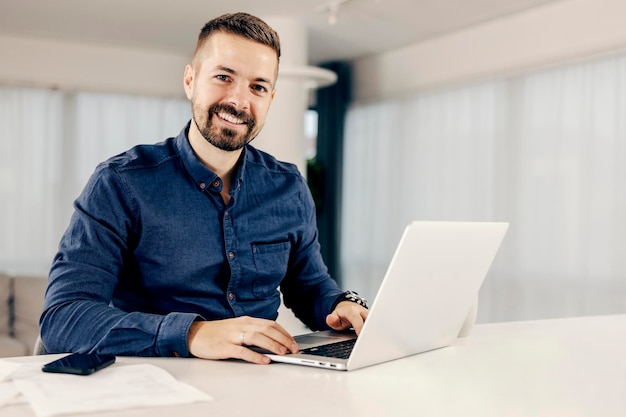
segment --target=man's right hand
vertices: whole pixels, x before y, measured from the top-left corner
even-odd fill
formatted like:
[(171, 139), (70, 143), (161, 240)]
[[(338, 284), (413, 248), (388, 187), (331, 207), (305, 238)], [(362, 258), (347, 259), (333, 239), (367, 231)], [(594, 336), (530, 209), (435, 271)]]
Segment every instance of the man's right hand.
[(188, 350), (193, 356), (206, 359), (223, 359), (234, 358), (260, 364), (267, 364), (271, 361), (269, 357), (248, 348), (246, 346), (256, 346), (280, 355), (288, 353), (298, 353), (299, 349), (297, 344), (293, 338), (284, 328), (274, 321), (245, 316), (236, 318), (211, 321), (199, 321), (192, 323), (188, 335)]

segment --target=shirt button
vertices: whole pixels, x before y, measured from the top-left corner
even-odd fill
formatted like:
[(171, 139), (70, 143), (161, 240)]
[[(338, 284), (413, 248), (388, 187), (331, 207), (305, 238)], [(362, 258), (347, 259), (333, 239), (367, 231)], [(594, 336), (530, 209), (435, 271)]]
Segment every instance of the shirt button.
[(215, 187), (219, 187), (220, 185), (220, 181), (218, 180), (214, 180), (212, 184), (214, 188)]
[(230, 259), (233, 259), (235, 256), (234, 252), (230, 251), (228, 255)]
[(234, 298), (234, 295), (232, 292), (228, 294), (228, 298), (231, 302)]
[(206, 188), (206, 184), (204, 183), (200, 183), (199, 185), (201, 189), (205, 189)]
[(229, 213), (227, 210), (225, 213), (225, 217), (228, 218), (229, 217)]
[(174, 351), (173, 354), (174, 357), (180, 357), (180, 354), (178, 352)]

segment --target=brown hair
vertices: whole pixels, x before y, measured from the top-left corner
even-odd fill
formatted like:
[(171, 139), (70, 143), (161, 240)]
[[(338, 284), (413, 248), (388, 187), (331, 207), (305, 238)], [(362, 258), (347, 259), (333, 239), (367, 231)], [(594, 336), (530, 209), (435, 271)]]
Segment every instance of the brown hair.
[(219, 31), (236, 35), (241, 36), (245, 38), (271, 47), (277, 53), (277, 60), (279, 60), (281, 53), (279, 36), (269, 25), (259, 18), (243, 12), (237, 13), (225, 14), (206, 23), (199, 35), (194, 55), (194, 58), (206, 40), (212, 33)]

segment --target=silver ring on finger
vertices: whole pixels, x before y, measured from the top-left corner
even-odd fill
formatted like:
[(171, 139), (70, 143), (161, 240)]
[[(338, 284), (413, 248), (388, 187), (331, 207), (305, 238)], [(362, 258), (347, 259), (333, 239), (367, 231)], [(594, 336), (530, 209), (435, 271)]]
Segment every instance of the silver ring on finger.
[(242, 333), (241, 331), (240, 337), (240, 341), (241, 345), (245, 345), (245, 333), (246, 333), (244, 330)]

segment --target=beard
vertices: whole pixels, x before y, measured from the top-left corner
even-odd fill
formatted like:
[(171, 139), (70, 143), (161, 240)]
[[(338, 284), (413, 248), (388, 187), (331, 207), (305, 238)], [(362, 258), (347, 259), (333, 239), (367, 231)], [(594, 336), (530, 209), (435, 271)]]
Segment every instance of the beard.
[[(257, 124), (253, 116), (246, 112), (238, 111), (232, 106), (224, 104), (215, 104), (209, 107), (207, 117), (205, 124), (201, 126), (198, 121), (203, 119), (198, 117), (204, 111), (194, 104), (192, 104), (192, 118), (197, 127), (204, 139), (212, 145), (224, 151), (235, 151), (241, 149), (250, 142), (251, 142), (258, 133), (255, 129)], [(227, 113), (243, 121), (243, 123), (247, 128), (245, 132), (239, 132), (238, 130), (215, 126), (212, 121), (214, 116), (218, 117), (217, 113)]]

